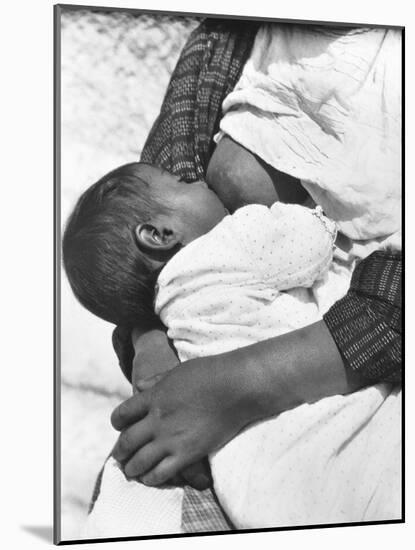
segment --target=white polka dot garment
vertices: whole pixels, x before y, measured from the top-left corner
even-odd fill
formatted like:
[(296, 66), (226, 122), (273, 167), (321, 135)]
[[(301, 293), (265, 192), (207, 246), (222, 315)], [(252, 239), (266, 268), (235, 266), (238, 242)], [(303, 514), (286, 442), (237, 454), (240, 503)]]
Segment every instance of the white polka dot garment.
[(336, 234), (335, 224), (323, 216), (319, 209), (276, 203), (270, 208), (260, 205), (252, 205), (241, 208), (233, 216), (228, 216), (210, 232), (188, 245), (170, 260), (159, 275), (155, 305), (156, 312), (168, 328), (169, 337), (174, 341), (181, 360), (227, 351), (301, 327), (321, 318), (313, 293), (313, 285), (326, 277), (333, 258), (333, 245)]

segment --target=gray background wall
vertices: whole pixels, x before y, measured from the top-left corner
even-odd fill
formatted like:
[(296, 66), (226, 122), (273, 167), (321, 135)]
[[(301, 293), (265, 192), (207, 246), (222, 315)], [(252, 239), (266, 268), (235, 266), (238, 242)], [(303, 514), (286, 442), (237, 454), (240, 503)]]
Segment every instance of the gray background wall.
[[(62, 219), (64, 223), (80, 193), (110, 169), (139, 158), (145, 139), (158, 112), (172, 71), (189, 32), (198, 24), (195, 19), (157, 15), (153, 16), (111, 12), (64, 11), (61, 22), (61, 38), (62, 120), (61, 129), (62, 151)], [(112, 326), (86, 312), (74, 299), (64, 274), (62, 274), (62, 403), (61, 407), (62, 423), (61, 443), (62, 447), (62, 536), (64, 540), (78, 538), (86, 513), (96, 475), (116, 439), (116, 432), (111, 428), (109, 418), (114, 407), (131, 393), (129, 386), (123, 378), (111, 345)]]

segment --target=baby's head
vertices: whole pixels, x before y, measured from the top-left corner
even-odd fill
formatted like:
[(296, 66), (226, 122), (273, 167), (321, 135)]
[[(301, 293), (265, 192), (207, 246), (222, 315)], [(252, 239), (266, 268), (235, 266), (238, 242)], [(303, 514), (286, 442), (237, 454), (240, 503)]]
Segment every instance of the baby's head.
[(151, 327), (156, 321), (153, 309), (154, 287), (158, 274), (164, 265), (180, 248), (209, 231), (226, 216), (226, 210), (217, 196), (202, 182), (187, 183), (162, 169), (144, 163), (130, 163), (114, 170), (87, 189), (79, 199), (67, 223), (63, 238), (63, 262), (71, 287), (79, 301), (91, 312), (112, 323), (132, 326)]

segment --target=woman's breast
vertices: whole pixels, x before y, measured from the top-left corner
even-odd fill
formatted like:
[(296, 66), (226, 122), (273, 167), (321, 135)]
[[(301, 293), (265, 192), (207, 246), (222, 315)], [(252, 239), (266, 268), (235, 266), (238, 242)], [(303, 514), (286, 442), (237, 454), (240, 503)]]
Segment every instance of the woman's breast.
[(277, 170), (263, 161), (257, 156), (229, 137), (225, 135), (219, 142), (210, 160), (207, 171), (206, 178), (208, 184), (216, 193), (231, 213), (240, 207), (249, 204), (261, 204), (270, 206), (277, 201), (302, 204), (309, 196), (298, 179)]

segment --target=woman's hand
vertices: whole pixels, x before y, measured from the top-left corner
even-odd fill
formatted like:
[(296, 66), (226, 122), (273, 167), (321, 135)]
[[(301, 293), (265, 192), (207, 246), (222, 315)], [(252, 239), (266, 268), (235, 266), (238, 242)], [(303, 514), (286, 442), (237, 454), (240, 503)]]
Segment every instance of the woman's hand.
[[(115, 409), (111, 418), (114, 428), (122, 432), (113, 451), (113, 456), (124, 464), (125, 474), (129, 477), (139, 477), (143, 483), (150, 485), (160, 485), (171, 479), (188, 465), (192, 465), (234, 437), (249, 421), (250, 415), (247, 407), (242, 404), (245, 384), (241, 384), (243, 377), (241, 368), (233, 369), (223, 363), (225, 355), (198, 359), (183, 364), (178, 368), (137, 384), (139, 392)], [(239, 376), (237, 380), (233, 379), (234, 372)]]
[[(144, 379), (146, 381), (144, 386), (148, 388), (155, 384), (163, 375), (173, 368), (177, 366), (178, 360), (175, 350), (168, 338), (164, 327), (160, 325), (160, 328), (145, 332), (142, 332), (137, 329), (132, 332), (132, 342), (135, 352), (135, 356), (133, 361), (132, 378), (133, 393), (138, 392)], [(168, 481), (174, 485), (181, 485), (186, 484), (196, 489), (201, 490), (206, 489), (212, 485), (212, 481), (210, 469), (207, 458), (185, 468), (180, 474)]]
[(150, 380), (136, 382), (139, 392), (114, 410), (112, 417), (113, 427), (122, 432), (113, 451), (114, 457), (125, 464), (125, 475), (132, 477), (138, 476), (148, 485), (159, 485), (172, 478), (186, 466), (194, 463), (225, 444), (249, 423), (275, 415), (304, 403), (311, 403), (329, 395), (349, 393), (361, 387), (361, 380), (351, 380), (345, 370), (342, 358), (324, 321), (319, 321), (313, 324), (268, 340), (216, 356), (196, 359), (183, 364), (177, 368)]

